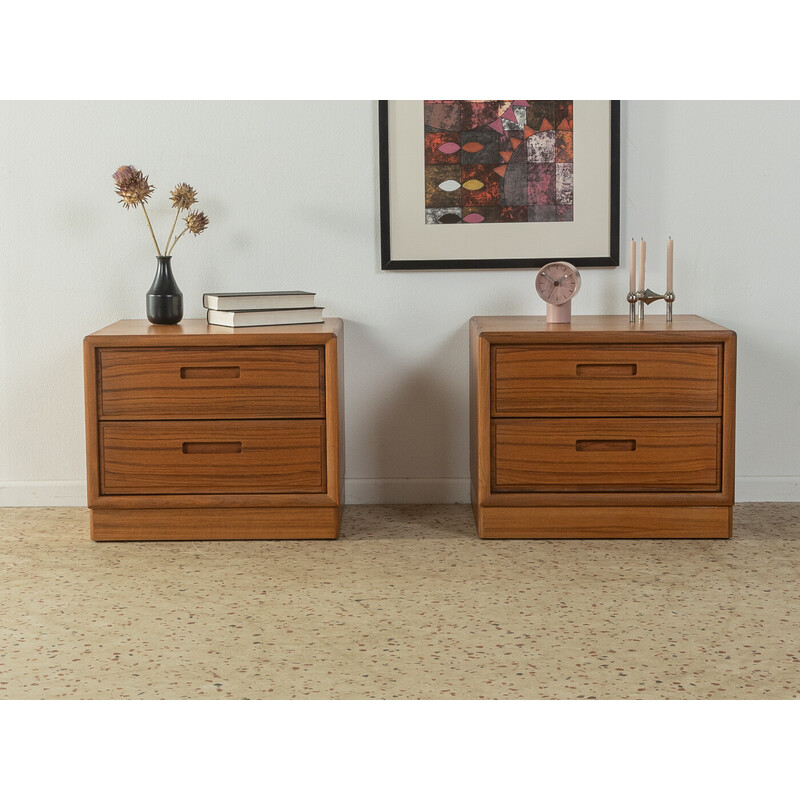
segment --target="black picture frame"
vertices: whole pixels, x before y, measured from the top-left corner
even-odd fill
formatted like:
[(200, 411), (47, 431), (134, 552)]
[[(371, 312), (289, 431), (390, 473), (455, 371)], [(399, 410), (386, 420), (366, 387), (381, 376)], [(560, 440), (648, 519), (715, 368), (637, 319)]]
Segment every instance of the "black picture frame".
[(394, 167), (390, 162), (389, 100), (380, 100), (378, 104), (380, 204), (381, 270), (454, 270), (477, 269), (540, 269), (544, 264), (557, 260), (567, 261), (580, 268), (593, 267), (619, 267), (620, 249), (619, 233), (620, 221), (620, 100), (610, 100), (608, 117), (610, 121), (608, 162), (609, 220), (607, 245), (604, 251), (591, 256), (571, 256), (569, 252), (554, 252), (534, 257), (504, 258), (489, 258), (483, 257), (447, 259), (436, 258), (400, 259), (393, 257), (391, 235), (390, 171)]

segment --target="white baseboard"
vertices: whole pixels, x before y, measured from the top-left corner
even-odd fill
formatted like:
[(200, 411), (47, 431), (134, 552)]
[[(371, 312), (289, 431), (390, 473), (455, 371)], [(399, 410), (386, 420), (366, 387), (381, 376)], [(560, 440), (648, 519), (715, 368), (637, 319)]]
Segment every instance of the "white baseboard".
[[(349, 479), (345, 481), (346, 504), (446, 504), (470, 502), (469, 478), (410, 478), (406, 479)], [(84, 481), (35, 481), (0, 482), (0, 507), (34, 507), (73, 506), (84, 507), (86, 503), (86, 485)], [(736, 480), (736, 502), (800, 502), (800, 477), (786, 476), (759, 477), (751, 476), (739, 476)]]
[(470, 482), (468, 478), (420, 478), (398, 479), (345, 479), (345, 500), (347, 504), (449, 504), (470, 502)]
[(45, 481), (33, 482), (15, 481), (13, 482), (0, 482), (0, 507), (19, 507), (40, 506), (44, 507), (63, 506), (80, 506), (85, 507), (87, 503), (86, 481)]
[(800, 502), (800, 477), (790, 476), (772, 476), (768, 477), (752, 476), (736, 476), (735, 497), (736, 502)]

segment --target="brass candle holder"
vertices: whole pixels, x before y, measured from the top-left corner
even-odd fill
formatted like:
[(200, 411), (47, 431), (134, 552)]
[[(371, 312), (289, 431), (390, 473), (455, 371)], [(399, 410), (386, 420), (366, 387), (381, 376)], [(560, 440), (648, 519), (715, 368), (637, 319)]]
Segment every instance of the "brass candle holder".
[(629, 303), (629, 320), (632, 324), (637, 321), (637, 315), (640, 322), (644, 320), (644, 307), (658, 300), (664, 300), (666, 304), (666, 322), (672, 322), (673, 316), (672, 305), (675, 299), (675, 294), (671, 291), (667, 291), (663, 294), (658, 294), (648, 289), (633, 292), (629, 292), (626, 299)]

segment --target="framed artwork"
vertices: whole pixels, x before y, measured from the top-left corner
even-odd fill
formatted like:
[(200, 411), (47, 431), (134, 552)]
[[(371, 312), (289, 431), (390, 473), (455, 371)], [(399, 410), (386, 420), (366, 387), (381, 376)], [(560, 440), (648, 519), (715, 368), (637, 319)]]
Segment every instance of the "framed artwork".
[(620, 114), (619, 101), (532, 100), (505, 101), (379, 101), (381, 265), (384, 270), (539, 268), (550, 261), (566, 260), (578, 267), (613, 267), (619, 265), (619, 174)]

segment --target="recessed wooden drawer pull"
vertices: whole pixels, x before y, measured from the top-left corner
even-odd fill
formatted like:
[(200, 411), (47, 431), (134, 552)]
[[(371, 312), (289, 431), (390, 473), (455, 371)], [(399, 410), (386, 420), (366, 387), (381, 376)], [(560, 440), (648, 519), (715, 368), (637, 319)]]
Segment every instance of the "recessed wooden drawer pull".
[(619, 364), (609, 363), (594, 363), (590, 364), (576, 364), (576, 375), (588, 377), (618, 377), (635, 376), (637, 373), (637, 364), (633, 363), (623, 363)]
[(181, 367), (180, 372), (181, 379), (234, 379), (240, 377), (240, 368), (237, 366), (208, 366), (204, 367)]
[(601, 451), (605, 452), (620, 451), (636, 451), (636, 439), (630, 439), (628, 440), (577, 440), (575, 443), (575, 448), (577, 452), (590, 451)]
[(219, 454), (242, 453), (242, 443), (238, 441), (230, 442), (183, 442), (181, 451), (185, 454)]

